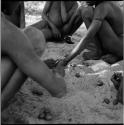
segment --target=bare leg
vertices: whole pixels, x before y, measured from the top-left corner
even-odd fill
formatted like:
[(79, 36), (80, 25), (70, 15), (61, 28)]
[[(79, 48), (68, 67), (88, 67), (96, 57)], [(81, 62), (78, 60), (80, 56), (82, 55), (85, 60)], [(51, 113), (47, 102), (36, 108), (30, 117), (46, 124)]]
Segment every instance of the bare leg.
[(32, 26), (40, 30), (47, 28), (48, 28), (48, 24), (45, 20), (41, 20), (41, 21), (35, 23), (30, 26)]
[(36, 28), (43, 32), (44, 35), (46, 40), (51, 40), (53, 38), (53, 34), (51, 29), (49, 27), (47, 22), (43, 20), (40, 21), (36, 23), (31, 25), (31, 26)]
[[(87, 46), (87, 49), (91, 51), (89, 52), (85, 52), (83, 56), (84, 58), (84, 59), (88, 60), (89, 59), (99, 59), (101, 57), (102, 53), (102, 47), (99, 41), (99, 39), (97, 35), (92, 40)], [(82, 7), (81, 5), (81, 14), (86, 27), (88, 29), (92, 21), (93, 15), (93, 8), (91, 7)]]
[(119, 36), (116, 34), (115, 33), (109, 23), (105, 20), (104, 21), (102, 25), (98, 34), (99, 36), (99, 38), (101, 42), (103, 47), (107, 52), (112, 54), (120, 58), (121, 59), (123, 59), (123, 36)]
[(14, 63), (13, 65), (13, 62), (7, 57), (2, 57), (1, 60), (1, 89), (2, 91), (4, 87), (9, 80), (11, 76), (15, 70), (16, 67)]
[(16, 70), (13, 74), (11, 78), (8, 82), (6, 86), (4, 88), (1, 95), (1, 108), (3, 111), (5, 107), (6, 108), (8, 105), (9, 100), (11, 99), (20, 88), (22, 84), (23, 84), (27, 77), (27, 76), (18, 69), (16, 69)]

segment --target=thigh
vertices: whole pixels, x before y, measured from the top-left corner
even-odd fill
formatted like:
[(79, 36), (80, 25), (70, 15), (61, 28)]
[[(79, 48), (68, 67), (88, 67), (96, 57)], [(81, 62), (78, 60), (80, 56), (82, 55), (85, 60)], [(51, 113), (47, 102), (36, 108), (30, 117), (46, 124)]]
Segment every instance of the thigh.
[(41, 30), (43, 33), (46, 39), (46, 43), (48, 40), (52, 40), (54, 37), (52, 30), (50, 28), (46, 28)]
[(27, 76), (18, 69), (16, 69), (12, 76), (5, 87), (4, 88), (2, 92), (1, 99), (1, 108), (3, 111), (5, 107), (6, 108), (10, 99), (13, 97), (20, 88), (22, 84), (23, 84), (27, 77)]
[(1, 89), (3, 89), (5, 85), (6, 85), (10, 78), (13, 74), (16, 68), (16, 65), (7, 57), (2, 57), (1, 60)]
[(123, 57), (123, 38), (120, 38), (114, 31), (109, 23), (105, 20), (102, 25), (98, 33), (100, 41), (102, 42), (102, 45), (105, 50), (113, 54), (114, 54), (119, 57)]
[(35, 23), (30, 26), (32, 26), (40, 30), (45, 29), (43, 28), (48, 28), (48, 24), (45, 20), (41, 20), (41, 21)]
[(43, 53), (46, 47), (46, 40), (44, 35), (43, 32), (35, 28), (35, 27), (30, 26), (24, 29), (24, 33), (26, 34), (30, 41), (33, 46), (34, 49), (37, 54), (37, 55), (42, 56)]

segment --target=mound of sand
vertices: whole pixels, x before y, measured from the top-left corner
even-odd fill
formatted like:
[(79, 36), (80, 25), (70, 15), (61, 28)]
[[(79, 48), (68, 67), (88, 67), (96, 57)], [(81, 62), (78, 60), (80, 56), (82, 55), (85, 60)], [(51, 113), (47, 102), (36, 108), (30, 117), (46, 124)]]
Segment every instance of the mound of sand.
[[(2, 114), (2, 121), (8, 123), (33, 123), (37, 124), (58, 123), (123, 123), (123, 105), (119, 104), (117, 105), (113, 105), (113, 100), (115, 99), (116, 91), (110, 79), (112, 75), (115, 71), (119, 71), (123, 72), (123, 61), (122, 61), (111, 66), (108, 64), (100, 60), (91, 60), (83, 62), (80, 54), (78, 57), (72, 60), (65, 70), (66, 71), (65, 80), (67, 84), (67, 95), (59, 99), (51, 96), (48, 91), (43, 88), (37, 83), (29, 78), (24, 84), (19, 91), (11, 101), (9, 106)], [(60, 58), (64, 55), (70, 52), (70, 51), (75, 45), (60, 44), (48, 43), (47, 48), (44, 53), (42, 59), (46, 59), (51, 58), (55, 59)]]

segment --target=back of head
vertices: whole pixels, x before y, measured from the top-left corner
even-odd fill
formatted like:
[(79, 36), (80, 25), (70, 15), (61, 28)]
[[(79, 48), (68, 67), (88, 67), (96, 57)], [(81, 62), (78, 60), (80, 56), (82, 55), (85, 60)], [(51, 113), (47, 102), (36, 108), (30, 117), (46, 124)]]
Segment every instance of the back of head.
[(96, 6), (101, 3), (105, 1), (99, 0), (96, 1), (86, 1), (87, 5), (90, 6), (94, 6), (95, 5)]

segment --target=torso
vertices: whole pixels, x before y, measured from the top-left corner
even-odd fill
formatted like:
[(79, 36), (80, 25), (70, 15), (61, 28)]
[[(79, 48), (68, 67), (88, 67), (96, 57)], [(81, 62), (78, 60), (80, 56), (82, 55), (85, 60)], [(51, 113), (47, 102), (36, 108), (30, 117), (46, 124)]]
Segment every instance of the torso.
[(48, 13), (49, 18), (53, 23), (54, 24), (58, 27), (61, 27), (62, 25), (61, 11), (61, 2), (59, 1), (54, 1), (52, 4), (52, 5)]
[[(61, 1), (54, 1), (52, 4), (52, 5), (48, 14), (50, 19), (58, 28), (63, 26), (63, 24), (61, 16)], [(68, 13), (69, 9), (70, 10), (75, 3), (76, 2), (67, 1), (65, 5)]]
[(119, 35), (123, 34), (123, 26), (122, 28), (123, 24), (123, 15), (122, 10), (115, 4), (117, 3), (109, 2), (109, 4), (106, 9), (108, 9), (108, 13), (106, 19), (112, 27), (112, 28), (117, 35)]

